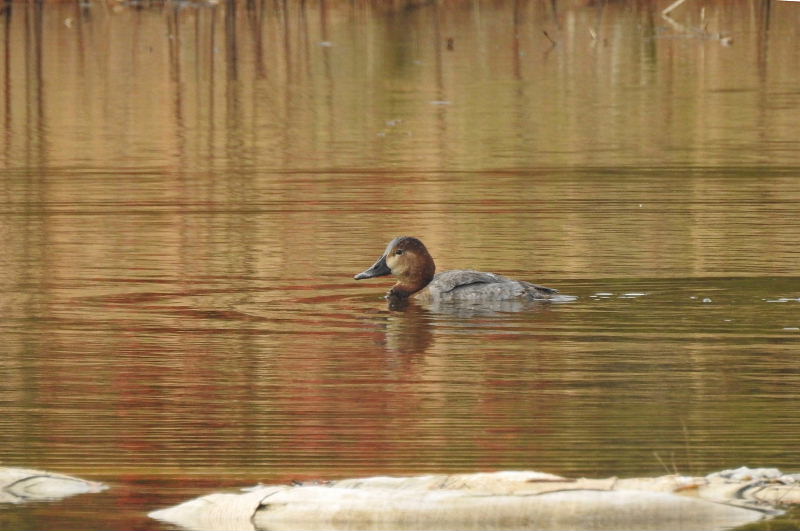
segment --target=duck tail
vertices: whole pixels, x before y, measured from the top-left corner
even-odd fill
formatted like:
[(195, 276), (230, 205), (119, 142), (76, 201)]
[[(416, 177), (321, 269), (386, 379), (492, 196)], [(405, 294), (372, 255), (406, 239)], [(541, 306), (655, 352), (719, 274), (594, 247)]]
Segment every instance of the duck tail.
[(559, 293), (559, 290), (552, 288), (527, 282), (521, 282), (525, 286), (529, 294), (534, 298), (547, 298), (552, 295)]

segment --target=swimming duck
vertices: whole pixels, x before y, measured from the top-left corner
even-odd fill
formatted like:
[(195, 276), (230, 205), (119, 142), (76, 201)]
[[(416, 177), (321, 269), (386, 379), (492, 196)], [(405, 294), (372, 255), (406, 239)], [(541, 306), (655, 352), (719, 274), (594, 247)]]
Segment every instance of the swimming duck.
[(382, 256), (368, 269), (354, 276), (356, 280), (385, 276), (391, 274), (399, 279), (386, 296), (390, 299), (405, 299), (412, 295), (424, 301), (439, 302), (451, 302), (460, 301), (469, 302), (515, 300), (549, 300), (558, 290), (522, 281), (513, 280), (497, 274), (470, 270), (452, 270), (436, 274), (434, 261), (423, 243), (418, 238), (402, 236), (393, 239), (387, 246)]

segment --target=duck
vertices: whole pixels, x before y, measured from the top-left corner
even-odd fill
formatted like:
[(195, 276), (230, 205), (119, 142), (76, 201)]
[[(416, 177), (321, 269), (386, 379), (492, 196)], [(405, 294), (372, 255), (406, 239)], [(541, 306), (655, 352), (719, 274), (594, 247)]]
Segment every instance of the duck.
[(389, 242), (384, 252), (371, 267), (354, 276), (355, 281), (390, 275), (396, 276), (397, 281), (387, 294), (386, 299), (405, 300), (411, 297), (426, 302), (482, 302), (515, 300), (522, 301), (550, 300), (559, 290), (524, 281), (516, 280), (494, 273), (471, 270), (451, 270), (437, 273), (434, 260), (421, 240), (410, 236), (399, 236)]

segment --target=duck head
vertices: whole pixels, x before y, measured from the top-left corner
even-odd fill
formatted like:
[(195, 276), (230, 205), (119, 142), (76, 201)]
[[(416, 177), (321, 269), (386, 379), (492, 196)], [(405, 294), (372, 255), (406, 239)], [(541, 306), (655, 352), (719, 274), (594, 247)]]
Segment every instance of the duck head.
[(390, 275), (394, 275), (398, 280), (387, 296), (404, 298), (423, 289), (433, 278), (435, 271), (435, 263), (422, 242), (415, 237), (402, 236), (394, 239), (388, 244), (384, 253), (370, 268), (353, 277), (358, 280)]

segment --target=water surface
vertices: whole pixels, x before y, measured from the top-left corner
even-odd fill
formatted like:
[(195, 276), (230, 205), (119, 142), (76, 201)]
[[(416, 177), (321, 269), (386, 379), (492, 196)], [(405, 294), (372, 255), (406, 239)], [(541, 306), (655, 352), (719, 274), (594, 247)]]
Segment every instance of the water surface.
[[(42, 468), (110, 482), (107, 492), (30, 506), (0, 507), (0, 527), (19, 529), (159, 529), (145, 513), (216, 489), (262, 483), (372, 475), (524, 469), (583, 476), (697, 474), (743, 465), (799, 470), (796, 442), (800, 436), (800, 276), (797, 269), (800, 226), (800, 69), (796, 68), (800, 6), (787, 2), (688, 2), (664, 20), (656, 3), (499, 2), (377, 3), (5, 3), (1, 14), (0, 301), (0, 464)], [(374, 262), (392, 236), (412, 234), (424, 239), (441, 269), (475, 267), (556, 287), (578, 300), (512, 312), (469, 308), (446, 312), (416, 304), (391, 312), (382, 298), (391, 280), (352, 281), (352, 276)]]

